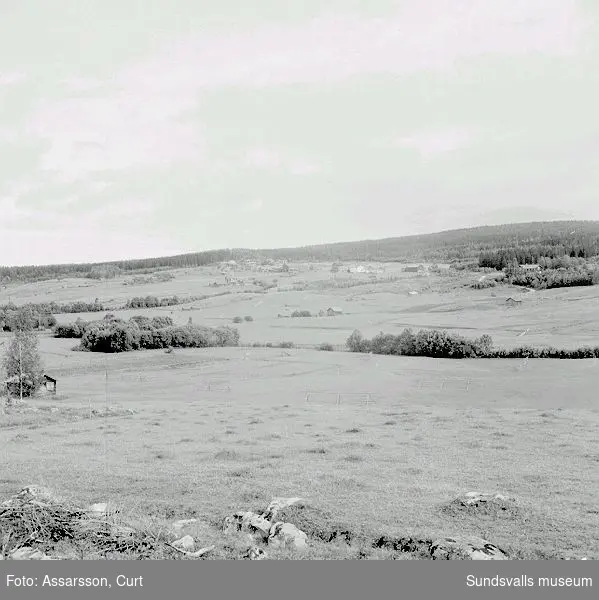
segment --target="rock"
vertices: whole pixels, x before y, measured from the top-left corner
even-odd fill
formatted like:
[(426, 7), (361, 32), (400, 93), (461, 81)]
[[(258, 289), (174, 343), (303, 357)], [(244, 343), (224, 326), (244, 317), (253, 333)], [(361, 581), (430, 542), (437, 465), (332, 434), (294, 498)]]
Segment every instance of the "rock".
[(96, 503), (87, 507), (86, 512), (88, 512), (91, 516), (100, 517), (106, 516), (108, 509), (108, 503)]
[(257, 535), (265, 539), (269, 536), (271, 528), (271, 522), (266, 519), (262, 516), (249, 511), (247, 512), (239, 512), (235, 513), (231, 516), (225, 518), (223, 525), (223, 531), (226, 533), (246, 531), (253, 535)]
[(509, 498), (501, 494), (497, 493), (487, 493), (475, 491), (471, 491), (464, 494), (462, 497), (458, 498), (462, 503), (468, 506), (481, 504), (480, 503), (497, 501), (501, 502), (510, 501), (514, 501), (514, 498)]
[(246, 552), (243, 557), (248, 560), (264, 560), (268, 558), (267, 552), (263, 549), (258, 547), (252, 546)]
[(465, 513), (480, 516), (486, 516), (508, 518), (516, 518), (523, 514), (524, 509), (518, 505), (515, 499), (498, 493), (492, 493), (476, 491), (471, 491), (462, 495), (443, 506), (442, 510), (447, 514), (456, 515)]
[(448, 537), (439, 539), (433, 542), (430, 549), (431, 555), (434, 560), (509, 560), (508, 555), (502, 550), (493, 544), (481, 538), (460, 536), (461, 537)]
[(271, 527), (268, 539), (268, 544), (275, 547), (302, 549), (307, 546), (307, 535), (293, 524), (281, 522), (277, 522)]
[(242, 529), (245, 528), (252, 534), (258, 535), (264, 539), (266, 539), (269, 537), (272, 524), (271, 522), (262, 516), (253, 514), (242, 523)]
[(176, 521), (172, 524), (171, 528), (174, 533), (179, 533), (188, 526), (198, 522), (198, 519), (183, 519)]
[(273, 521), (276, 517), (279, 511), (295, 504), (302, 501), (302, 498), (296, 497), (284, 498), (286, 497), (274, 497), (271, 501), (262, 515), (262, 516), (268, 520)]
[(195, 545), (195, 541), (193, 537), (188, 534), (172, 543), (172, 547), (173, 546), (181, 550), (188, 551), (192, 551)]
[(52, 559), (39, 550), (32, 548), (24, 547), (13, 551), (10, 553), (8, 558), (11, 560), (52, 560)]

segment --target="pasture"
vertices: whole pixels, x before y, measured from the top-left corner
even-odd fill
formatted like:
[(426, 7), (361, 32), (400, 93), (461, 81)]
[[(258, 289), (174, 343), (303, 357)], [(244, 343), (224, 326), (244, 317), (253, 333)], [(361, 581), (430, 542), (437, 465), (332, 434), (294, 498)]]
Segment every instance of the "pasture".
[[(0, 499), (30, 484), (45, 485), (87, 503), (111, 501), (134, 519), (149, 518), (158, 525), (180, 518), (196, 517), (208, 523), (205, 544), (217, 542), (215, 558), (231, 556), (216, 527), (228, 513), (266, 506), (272, 496), (300, 496), (329, 511), (355, 534), (434, 537), (456, 533), (482, 536), (521, 558), (584, 556), (599, 559), (599, 512), (597, 508), (599, 457), (598, 361), (508, 360), (447, 360), (363, 355), (307, 349), (241, 348), (134, 352), (110, 355), (71, 351), (77, 342), (40, 335), (40, 349), (47, 372), (58, 379), (58, 395), (31, 400), (38, 411), (0, 417)], [(547, 344), (568, 347), (597, 342), (599, 292), (597, 287), (529, 293), (503, 287), (475, 290), (464, 287), (476, 274), (416, 276), (390, 264), (381, 279), (343, 288), (323, 265), (285, 278), (280, 274), (258, 274), (263, 279), (277, 278), (287, 286), (304, 282), (304, 289), (260, 292), (231, 287), (229, 294), (164, 309), (119, 311), (117, 316), (170, 314), (177, 323), (230, 324), (234, 316), (252, 315), (254, 321), (238, 324), (243, 344), (288, 341), (312, 346), (326, 341), (340, 346), (355, 328), (370, 336), (380, 332), (398, 333), (402, 328), (445, 327), (470, 337), (490, 333), (496, 345)], [(92, 300), (115, 301), (147, 294), (189, 296), (222, 292), (207, 285), (220, 275), (212, 269), (176, 270), (174, 280), (148, 287), (78, 280), (7, 286), (0, 295), (0, 302)], [(442, 505), (470, 490), (501, 492), (516, 498), (521, 512), (500, 518), (444, 513)], [(355, 545), (314, 543), (306, 558), (355, 558), (362, 549)], [(333, 317), (277, 318), (285, 310), (317, 310), (339, 305), (345, 314)], [(511, 309), (504, 304), (508, 296), (523, 298), (522, 305)], [(101, 415), (105, 406), (122, 408), (118, 414)], [(59, 322), (73, 321), (80, 315), (57, 315)], [(271, 557), (288, 557), (281, 549)], [(102, 318), (97, 312), (82, 318)]]

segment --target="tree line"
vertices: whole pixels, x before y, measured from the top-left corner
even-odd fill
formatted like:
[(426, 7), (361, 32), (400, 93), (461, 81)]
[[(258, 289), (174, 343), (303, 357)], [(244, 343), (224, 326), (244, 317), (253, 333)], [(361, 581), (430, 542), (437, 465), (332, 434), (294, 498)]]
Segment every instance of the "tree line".
[(560, 349), (553, 347), (536, 348), (528, 345), (508, 349), (494, 348), (492, 338), (486, 334), (474, 339), (469, 339), (459, 335), (436, 329), (413, 331), (407, 328), (397, 335), (381, 333), (370, 339), (364, 338), (360, 331), (356, 330), (346, 339), (346, 347), (351, 352), (370, 353), (382, 355), (413, 356), (454, 359), (479, 358), (517, 358), (578, 359), (599, 358), (599, 346), (585, 346), (573, 349)]
[(358, 260), (377, 261), (422, 261), (445, 262), (469, 260), (483, 260), (481, 266), (503, 265), (502, 259), (495, 256), (496, 251), (501, 257), (508, 249), (515, 249), (516, 257), (521, 263), (532, 262), (543, 256), (556, 257), (563, 254), (585, 258), (599, 255), (599, 221), (557, 221), (550, 222), (524, 223), (470, 228), (418, 235), (381, 239), (263, 250), (237, 249), (223, 249), (184, 254), (175, 256), (100, 263), (10, 267), (0, 267), (0, 281), (26, 281), (64, 277), (110, 278), (122, 273), (147, 272), (168, 268), (192, 268), (230, 260), (265, 259), (296, 261), (354, 261)]

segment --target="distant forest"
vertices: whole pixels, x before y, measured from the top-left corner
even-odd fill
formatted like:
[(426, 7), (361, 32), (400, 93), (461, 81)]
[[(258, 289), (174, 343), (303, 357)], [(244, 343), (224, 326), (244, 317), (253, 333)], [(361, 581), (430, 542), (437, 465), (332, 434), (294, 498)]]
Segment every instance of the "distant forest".
[(0, 267), (0, 281), (5, 283), (13, 281), (29, 281), (67, 277), (78, 277), (98, 279), (115, 277), (120, 274), (147, 273), (166, 268), (188, 268), (208, 265), (228, 260), (241, 260), (245, 258), (299, 261), (337, 261), (458, 262), (471, 261), (482, 267), (503, 268), (514, 261), (521, 263), (537, 263), (542, 257), (557, 258), (564, 255), (586, 259), (599, 255), (599, 221), (556, 221), (548, 222), (522, 223), (454, 230), (430, 234), (289, 248), (256, 250), (248, 249), (224, 249), (192, 253), (175, 256), (89, 264), (76, 264), (12, 267)]

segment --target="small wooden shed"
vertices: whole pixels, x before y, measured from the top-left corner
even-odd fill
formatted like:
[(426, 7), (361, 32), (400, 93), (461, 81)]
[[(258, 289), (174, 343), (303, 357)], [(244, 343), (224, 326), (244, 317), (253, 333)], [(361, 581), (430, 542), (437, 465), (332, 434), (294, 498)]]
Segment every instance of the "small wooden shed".
[(44, 385), (47, 391), (54, 393), (56, 393), (56, 388), (57, 380), (53, 378), (46, 374), (44, 376)]

